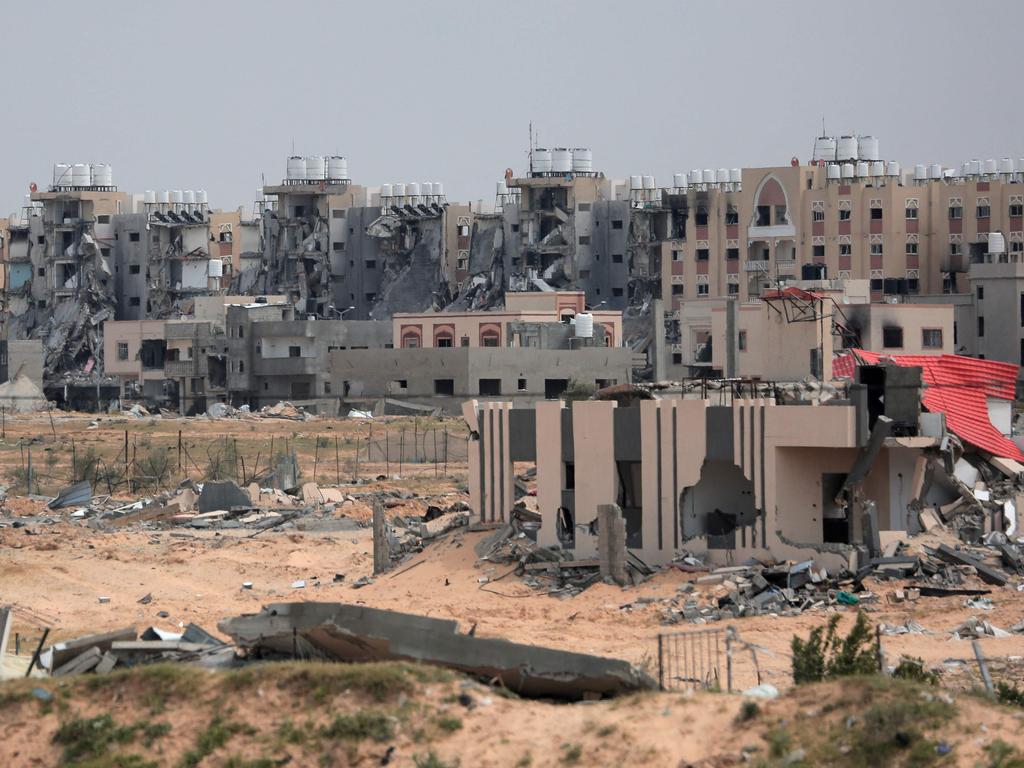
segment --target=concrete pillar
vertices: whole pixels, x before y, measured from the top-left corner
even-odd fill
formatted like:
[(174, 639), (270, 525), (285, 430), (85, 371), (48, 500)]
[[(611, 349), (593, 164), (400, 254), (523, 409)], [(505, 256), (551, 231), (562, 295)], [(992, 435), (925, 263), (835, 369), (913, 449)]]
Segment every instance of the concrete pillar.
[(735, 298), (730, 297), (725, 299), (725, 349), (723, 373), (725, 378), (734, 378), (738, 376), (738, 361), (737, 354), (738, 332), (737, 326), (738, 314), (738, 304)]
[(652, 305), (653, 361), (653, 375), (654, 381), (665, 381), (667, 376), (667, 363), (664, 310), (664, 301), (659, 298), (653, 300)]
[(598, 557), (600, 564), (600, 574), (603, 580), (613, 582), (623, 587), (627, 584), (626, 563), (626, 528), (621, 509), (616, 504), (602, 504), (597, 507), (598, 519)]
[(373, 574), (377, 575), (390, 569), (391, 565), (390, 550), (385, 514), (383, 505), (379, 499), (374, 499), (373, 504)]
[(6, 648), (13, 622), (12, 609), (8, 607), (0, 608), (0, 665), (2, 665), (3, 659), (6, 652)]

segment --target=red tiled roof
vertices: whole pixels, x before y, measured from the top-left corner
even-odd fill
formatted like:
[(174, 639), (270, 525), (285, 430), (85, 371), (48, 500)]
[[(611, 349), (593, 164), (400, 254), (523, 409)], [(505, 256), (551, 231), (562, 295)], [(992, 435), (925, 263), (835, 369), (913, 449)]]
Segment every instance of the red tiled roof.
[(1024, 453), (992, 424), (988, 412), (987, 398), (1014, 400), (1018, 369), (1016, 365), (956, 355), (885, 355), (855, 348), (833, 360), (833, 374), (838, 377), (853, 379), (857, 358), (867, 364), (876, 364), (882, 360), (903, 366), (917, 366), (922, 368), (922, 379), (925, 384), (922, 403), (928, 411), (944, 413), (950, 430), (964, 440), (996, 456), (1024, 462)]

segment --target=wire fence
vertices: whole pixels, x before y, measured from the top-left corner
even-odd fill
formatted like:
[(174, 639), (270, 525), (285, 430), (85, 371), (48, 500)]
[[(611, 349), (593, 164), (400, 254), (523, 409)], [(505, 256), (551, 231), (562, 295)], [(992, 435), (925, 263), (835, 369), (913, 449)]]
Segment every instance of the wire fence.
[(723, 690), (745, 689), (760, 684), (762, 680), (755, 647), (740, 640), (734, 627), (658, 634), (657, 641), (659, 687), (663, 690), (681, 690), (690, 689)]

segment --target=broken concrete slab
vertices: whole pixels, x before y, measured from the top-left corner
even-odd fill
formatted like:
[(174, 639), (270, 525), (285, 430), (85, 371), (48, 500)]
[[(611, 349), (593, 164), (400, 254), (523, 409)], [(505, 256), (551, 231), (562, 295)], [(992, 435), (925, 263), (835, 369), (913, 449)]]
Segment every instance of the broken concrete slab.
[(452, 668), (489, 681), (495, 681), (520, 695), (578, 700), (593, 694), (610, 696), (629, 691), (656, 688), (658, 683), (626, 661), (515, 643), (502, 639), (471, 636), (457, 633), (457, 622), (348, 604), (307, 602), (269, 604), (259, 614), (246, 615), (220, 622), (219, 630), (232, 637), (238, 646), (257, 656), (291, 656), (298, 651), (299, 655), (349, 662), (392, 660), (415, 661)]
[(117, 656), (111, 652), (104, 653), (101, 659), (94, 669), (93, 671), (97, 674), (106, 674), (113, 670), (117, 664), (118, 660)]
[(979, 560), (963, 552), (954, 549), (945, 544), (941, 544), (935, 551), (936, 555), (947, 562), (958, 565), (967, 565), (975, 568), (979, 576), (984, 582), (998, 586), (1004, 586), (1007, 581), (1007, 576), (999, 571), (983, 563)]
[(251, 509), (251, 501), (248, 494), (232, 481), (208, 481), (204, 485), (197, 502), (197, 508), (200, 513), (205, 513), (220, 510), (228, 511), (238, 509)]
[(99, 648), (92, 646), (55, 669), (52, 673), (53, 677), (67, 676), (85, 673), (91, 670), (99, 664), (103, 654)]
[(465, 512), (454, 512), (448, 513), (429, 521), (419, 524), (417, 532), (421, 539), (431, 539), (441, 535), (453, 529), (468, 525), (469, 521), (469, 513)]
[(137, 639), (137, 632), (135, 627), (128, 627), (106, 633), (84, 636), (55, 644), (42, 653), (41, 660), (43, 667), (52, 670), (57, 669), (89, 648), (94, 646), (102, 652), (110, 650), (112, 643), (116, 641), (129, 641)]

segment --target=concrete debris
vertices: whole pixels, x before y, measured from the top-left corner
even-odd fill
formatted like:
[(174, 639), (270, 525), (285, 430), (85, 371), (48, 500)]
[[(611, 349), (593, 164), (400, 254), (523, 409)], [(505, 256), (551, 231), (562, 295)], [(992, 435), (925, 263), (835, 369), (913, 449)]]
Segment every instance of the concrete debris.
[(251, 500), (248, 494), (232, 481), (209, 481), (203, 484), (202, 491), (197, 502), (197, 507), (200, 513), (206, 513), (218, 510), (231, 511), (241, 509), (247, 510), (251, 508)]
[(6, 413), (27, 413), (46, 410), (49, 406), (43, 391), (30, 379), (23, 373), (19, 373), (13, 378), (0, 385), (0, 405)]
[(55, 510), (73, 506), (77, 507), (89, 504), (92, 499), (92, 491), (91, 484), (87, 481), (83, 481), (61, 489), (57, 496), (53, 500), (49, 502), (48, 507)]
[(988, 622), (977, 617), (971, 617), (953, 631), (952, 637), (957, 640), (964, 639), (977, 639), (983, 637), (1010, 637), (1011, 633), (997, 627)]
[(451, 668), (525, 696), (576, 700), (655, 688), (657, 682), (625, 661), (458, 633), (458, 622), (353, 605), (334, 603), (280, 603), (267, 606), (259, 613), (221, 621), (219, 628), (252, 658), (292, 657), (298, 651), (303, 657), (345, 662), (396, 660), (414, 661)]

